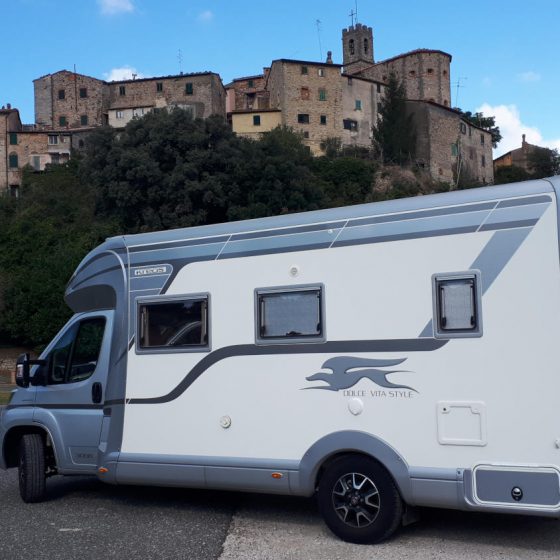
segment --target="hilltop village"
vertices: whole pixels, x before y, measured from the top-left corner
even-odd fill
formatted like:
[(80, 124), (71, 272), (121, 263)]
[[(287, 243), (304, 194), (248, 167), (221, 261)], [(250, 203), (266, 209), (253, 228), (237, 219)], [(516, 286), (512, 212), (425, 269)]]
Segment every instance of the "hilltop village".
[(18, 196), (22, 180), (22, 168), (29, 166), (38, 171), (44, 170), (46, 165), (67, 162), (73, 151), (83, 150), (90, 131), (104, 125), (122, 129), (131, 120), (153, 111), (176, 108), (190, 112), (195, 119), (218, 115), (228, 121), (236, 134), (254, 139), (278, 126), (287, 126), (300, 133), (304, 142), (315, 156), (324, 153), (326, 139), (337, 139), (343, 146), (372, 147), (372, 134), (390, 75), (394, 74), (404, 86), (406, 93), (406, 111), (413, 117), (416, 128), (414, 166), (424, 170), (436, 181), (453, 183), (459, 164), (464, 173), (480, 184), (493, 183), (492, 136), (489, 130), (476, 126), (451, 106), (450, 79), (452, 55), (440, 50), (418, 49), (380, 61), (375, 61), (373, 31), (371, 27), (358, 23), (342, 30), (343, 64), (334, 63), (330, 51), (325, 61), (278, 59), (254, 75), (236, 78), (224, 85), (220, 76), (210, 71), (109, 82), (65, 69), (34, 79), (35, 123), (22, 124), (18, 109), (7, 104), (0, 109), (0, 192)]

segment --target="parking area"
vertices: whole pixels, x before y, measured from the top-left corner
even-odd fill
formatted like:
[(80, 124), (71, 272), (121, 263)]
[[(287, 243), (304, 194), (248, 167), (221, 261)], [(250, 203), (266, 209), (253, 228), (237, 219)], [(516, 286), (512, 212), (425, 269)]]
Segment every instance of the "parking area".
[(480, 514), (435, 510), (422, 510), (420, 521), (402, 529), (388, 542), (375, 546), (361, 546), (344, 543), (329, 533), (318, 514), (314, 500), (262, 495), (165, 488), (119, 487), (105, 485), (94, 479), (54, 477), (48, 481), (50, 499), (42, 504), (25, 505), (19, 499), (16, 471), (0, 472), (0, 511), (2, 526), (0, 557), (12, 560), (44, 558), (54, 560), (102, 558), (173, 559), (179, 558), (228, 560), (247, 559), (353, 559), (441, 559), (450, 560), (493, 559), (522, 560), (530, 559), (557, 560), (560, 556), (560, 523), (555, 520), (527, 517)]

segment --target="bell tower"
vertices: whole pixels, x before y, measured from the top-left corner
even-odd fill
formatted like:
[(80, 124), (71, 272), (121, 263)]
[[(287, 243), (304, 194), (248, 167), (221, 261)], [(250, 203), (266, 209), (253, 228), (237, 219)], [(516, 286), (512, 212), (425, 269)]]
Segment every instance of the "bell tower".
[(347, 28), (343, 29), (342, 33), (343, 51), (343, 61), (344, 71), (352, 73), (374, 64), (374, 56), (373, 33), (372, 28), (361, 24), (357, 23)]

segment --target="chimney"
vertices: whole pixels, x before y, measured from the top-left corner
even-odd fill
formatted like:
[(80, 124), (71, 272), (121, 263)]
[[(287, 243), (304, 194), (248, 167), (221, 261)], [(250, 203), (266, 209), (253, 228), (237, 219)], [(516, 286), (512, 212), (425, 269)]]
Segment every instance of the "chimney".
[(9, 102), (7, 105), (7, 110), (11, 110), (11, 105)]
[(526, 143), (526, 136), (524, 133), (522, 136), (522, 145)]
[(329, 50), (327, 53), (327, 57), (326, 62), (328, 64), (333, 64), (332, 55), (332, 51)]

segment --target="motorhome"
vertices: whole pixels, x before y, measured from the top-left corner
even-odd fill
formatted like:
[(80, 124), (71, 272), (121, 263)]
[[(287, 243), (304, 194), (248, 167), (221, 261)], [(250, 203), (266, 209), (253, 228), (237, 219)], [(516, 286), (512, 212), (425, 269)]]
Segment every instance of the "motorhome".
[(254, 220), (110, 238), (84, 258), (69, 282), (64, 299), (75, 314), (35, 362), (25, 355), (17, 361), (18, 385), (2, 415), (0, 428), (1, 468), (19, 468), (20, 493), (26, 503), (44, 499), (50, 475), (94, 475), (107, 483), (191, 487), (311, 496), (317, 493), (319, 507), (329, 528), (338, 536), (352, 542), (375, 542), (387, 538), (415, 506), (560, 517), (560, 358), (559, 177), (555, 178)]

